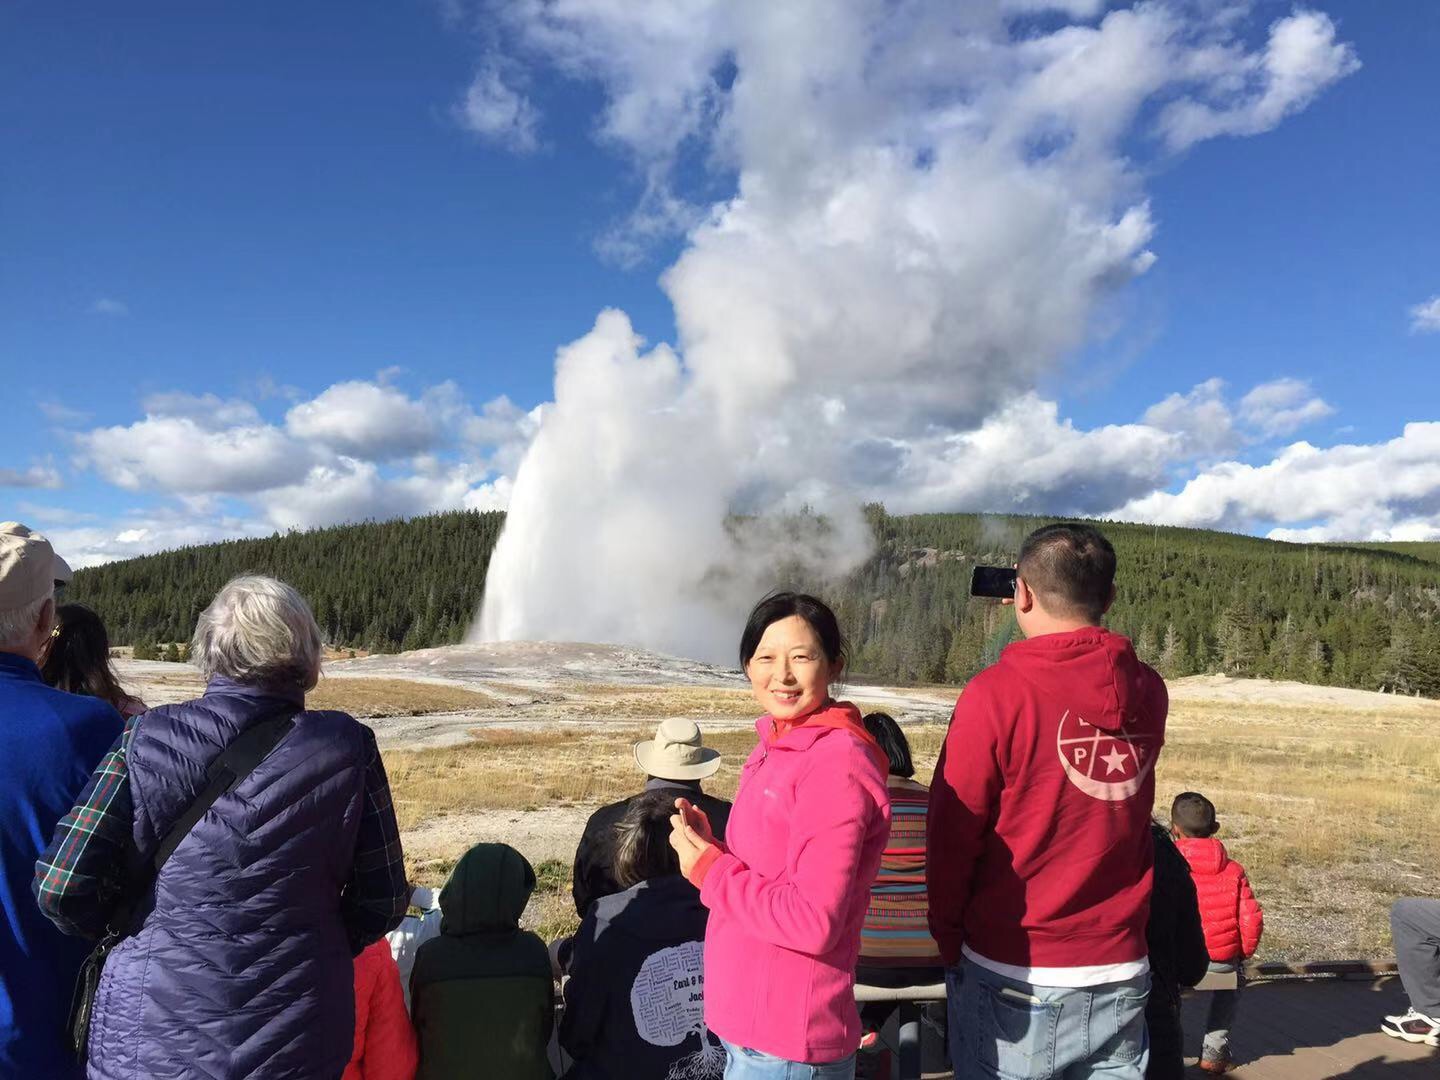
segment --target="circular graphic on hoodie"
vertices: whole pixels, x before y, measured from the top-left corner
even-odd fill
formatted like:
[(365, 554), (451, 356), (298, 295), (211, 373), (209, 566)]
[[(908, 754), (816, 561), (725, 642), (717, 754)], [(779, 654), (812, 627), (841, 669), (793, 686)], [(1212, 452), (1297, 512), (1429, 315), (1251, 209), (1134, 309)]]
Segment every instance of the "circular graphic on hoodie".
[(1158, 752), (1155, 735), (1131, 732), (1134, 725), (1122, 723), (1118, 730), (1105, 730), (1091, 724), (1067, 709), (1057, 729), (1057, 751), (1066, 775), (1073, 785), (1090, 797), (1109, 802), (1125, 801), (1138, 793), (1145, 779), (1153, 769)]

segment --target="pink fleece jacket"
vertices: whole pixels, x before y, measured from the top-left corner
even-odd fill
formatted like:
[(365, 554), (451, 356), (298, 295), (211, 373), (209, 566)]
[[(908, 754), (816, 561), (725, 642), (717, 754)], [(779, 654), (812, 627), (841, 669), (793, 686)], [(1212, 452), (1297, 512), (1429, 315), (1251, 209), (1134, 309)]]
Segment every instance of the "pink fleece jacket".
[(855, 1051), (861, 1030), (853, 994), (854, 971), (869, 894), (889, 832), (890, 805), (885, 772), (875, 748), (859, 738), (860, 714), (853, 705), (838, 702), (777, 737), (770, 716), (757, 721), (760, 742), (745, 763), (727, 827), (725, 849), (704, 871), (701, 899), (710, 910), (704, 950), (706, 1025), (731, 1043), (799, 1062), (822, 1063), (843, 1059)]

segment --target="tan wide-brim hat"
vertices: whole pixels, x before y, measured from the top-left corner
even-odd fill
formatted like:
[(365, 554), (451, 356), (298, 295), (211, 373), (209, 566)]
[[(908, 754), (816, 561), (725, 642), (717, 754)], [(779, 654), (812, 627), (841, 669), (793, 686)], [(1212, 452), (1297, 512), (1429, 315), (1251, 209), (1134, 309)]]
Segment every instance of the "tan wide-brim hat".
[(636, 763), (647, 775), (661, 779), (680, 780), (699, 780), (713, 775), (721, 764), (719, 751), (703, 746), (701, 733), (697, 724), (689, 719), (671, 718), (658, 724), (655, 739), (638, 742), (633, 746)]
[(0, 611), (14, 611), (22, 609), (50, 594), (57, 583), (70, 580), (70, 570), (65, 561), (55, 554), (49, 541), (42, 535), (17, 522), (2, 522), (0, 526)]

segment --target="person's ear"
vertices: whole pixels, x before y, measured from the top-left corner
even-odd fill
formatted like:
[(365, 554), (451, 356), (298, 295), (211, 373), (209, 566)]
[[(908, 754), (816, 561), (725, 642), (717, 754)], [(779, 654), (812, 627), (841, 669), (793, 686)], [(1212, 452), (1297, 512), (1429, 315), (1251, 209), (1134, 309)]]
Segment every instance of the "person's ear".
[(1017, 577), (1016, 581), (1014, 603), (1018, 611), (1029, 613), (1034, 607), (1036, 603), (1035, 595), (1023, 578)]
[(38, 616), (35, 630), (37, 634), (47, 638), (51, 636), (56, 625), (56, 605), (52, 596), (42, 607)]
[(1220, 823), (1218, 819), (1213, 822), (1209, 831), (1209, 835), (1212, 837), (1217, 834), (1220, 829)]
[(833, 681), (840, 678), (843, 674), (846, 664), (845, 658), (843, 656), (832, 662), (831, 680)]
[(1114, 604), (1118, 594), (1116, 585), (1113, 582), (1109, 591), (1109, 595), (1102, 609), (1102, 614), (1107, 613)]

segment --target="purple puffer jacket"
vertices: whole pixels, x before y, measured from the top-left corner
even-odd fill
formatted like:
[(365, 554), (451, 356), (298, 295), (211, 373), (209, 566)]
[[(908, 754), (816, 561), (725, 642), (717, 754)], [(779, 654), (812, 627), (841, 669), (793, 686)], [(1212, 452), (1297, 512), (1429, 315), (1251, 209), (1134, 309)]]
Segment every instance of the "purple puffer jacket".
[[(285, 738), (235, 790), (221, 796), (171, 856), (156, 883), (155, 905), (138, 933), (122, 942), (105, 963), (91, 1030), (88, 1076), (93, 1080), (310, 1080), (339, 1077), (351, 1055), (353, 1032), (353, 963), (341, 909), (341, 892), (350, 876), (372, 732), (341, 712), (302, 712)], [(205, 784), (205, 770), (240, 729), (300, 706), (304, 698), (215, 678), (201, 699), (151, 710), (139, 722), (126, 758), (135, 808), (133, 835), (141, 860), (150, 859), (170, 827)]]

